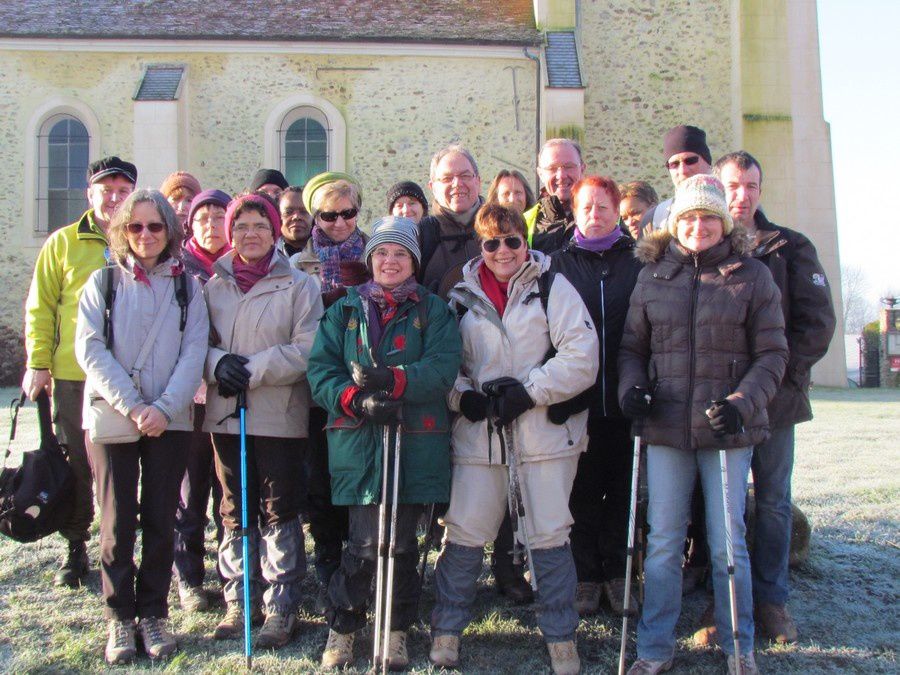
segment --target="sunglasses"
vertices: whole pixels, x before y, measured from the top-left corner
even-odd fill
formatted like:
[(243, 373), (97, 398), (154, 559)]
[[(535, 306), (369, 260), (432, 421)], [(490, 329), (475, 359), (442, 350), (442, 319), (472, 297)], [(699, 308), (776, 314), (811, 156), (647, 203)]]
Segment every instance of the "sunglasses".
[(160, 222), (152, 222), (145, 224), (135, 222), (133, 223), (128, 223), (124, 228), (131, 234), (138, 235), (145, 229), (154, 234), (159, 234), (165, 230), (165, 224)]
[(698, 163), (701, 159), (699, 155), (695, 155), (681, 160), (674, 160), (670, 161), (665, 164), (666, 168), (670, 170), (675, 170), (681, 165), (688, 166), (692, 166)]
[(519, 235), (511, 235), (506, 237), (489, 239), (481, 241), (481, 248), (486, 252), (492, 253), (497, 251), (499, 249), (501, 242), (506, 244), (504, 245), (511, 250), (518, 250), (524, 243), (522, 239)]
[(323, 221), (331, 223), (336, 222), (339, 216), (340, 217), (347, 221), (354, 219), (358, 214), (358, 208), (351, 208), (340, 211), (321, 211), (317, 214)]

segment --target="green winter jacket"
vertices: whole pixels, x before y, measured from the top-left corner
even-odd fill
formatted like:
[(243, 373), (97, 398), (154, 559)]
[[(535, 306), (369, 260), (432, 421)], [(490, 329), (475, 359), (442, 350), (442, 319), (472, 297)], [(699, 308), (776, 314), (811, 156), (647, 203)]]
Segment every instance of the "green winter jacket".
[(25, 334), (27, 358), (27, 367), (34, 369), (49, 369), (54, 379), (84, 381), (85, 375), (75, 358), (75, 336), (79, 301), (82, 290), (92, 273), (106, 265), (107, 241), (105, 235), (94, 222), (92, 211), (87, 211), (77, 222), (59, 229), (49, 236), (39, 252), (25, 308)]
[[(385, 327), (380, 344), (372, 350), (377, 364), (403, 368), (407, 383), (400, 397), (404, 404), (402, 413), (400, 503), (449, 502), (450, 472), (450, 418), (445, 399), (459, 371), (461, 359), (461, 342), (455, 318), (448, 306), (439, 297), (418, 286), (419, 303), (407, 300)], [(328, 412), (327, 432), (333, 504), (342, 505), (365, 505), (379, 502), (382, 480), (382, 428), (347, 414), (341, 404), (341, 396), (352, 383), (350, 371), (352, 361), (371, 366), (368, 333), (363, 311), (364, 301), (355, 288), (349, 288), (347, 296), (331, 306), (322, 319), (310, 356), (308, 378), (314, 400)]]

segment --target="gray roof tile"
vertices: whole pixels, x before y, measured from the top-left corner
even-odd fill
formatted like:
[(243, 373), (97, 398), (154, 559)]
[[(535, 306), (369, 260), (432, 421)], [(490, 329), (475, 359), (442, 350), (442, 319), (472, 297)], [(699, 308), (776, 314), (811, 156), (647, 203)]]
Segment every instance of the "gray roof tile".
[(583, 86), (580, 69), (574, 32), (569, 31), (564, 32), (547, 32), (547, 38), (546, 57), (549, 87), (564, 88), (579, 88)]
[(147, 68), (134, 100), (141, 101), (169, 101), (176, 100), (184, 69), (182, 66), (156, 65), (151, 65)]

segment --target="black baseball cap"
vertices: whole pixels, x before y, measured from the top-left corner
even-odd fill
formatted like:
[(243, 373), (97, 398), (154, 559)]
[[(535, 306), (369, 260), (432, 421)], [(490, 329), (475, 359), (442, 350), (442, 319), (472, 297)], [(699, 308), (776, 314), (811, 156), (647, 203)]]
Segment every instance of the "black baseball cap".
[(102, 179), (111, 176), (120, 175), (129, 180), (132, 184), (136, 184), (138, 172), (134, 164), (125, 161), (116, 156), (110, 156), (95, 161), (89, 165), (87, 174), (88, 184), (93, 184)]

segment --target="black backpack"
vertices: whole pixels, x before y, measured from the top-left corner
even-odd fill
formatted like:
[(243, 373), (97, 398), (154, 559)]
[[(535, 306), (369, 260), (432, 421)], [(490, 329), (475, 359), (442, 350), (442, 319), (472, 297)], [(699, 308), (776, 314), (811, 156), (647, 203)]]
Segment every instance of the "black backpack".
[(38, 449), (23, 453), (22, 464), (17, 468), (5, 468), (11, 452), (11, 443), (15, 436), (19, 410), (26, 400), (25, 392), (10, 404), (13, 410), (9, 445), (4, 456), (2, 473), (0, 473), (0, 533), (20, 542), (32, 542), (58, 531), (71, 513), (74, 496), (74, 476), (67, 460), (68, 450), (59, 443), (52, 429), (49, 397), (44, 390), (37, 399), (41, 443)]

